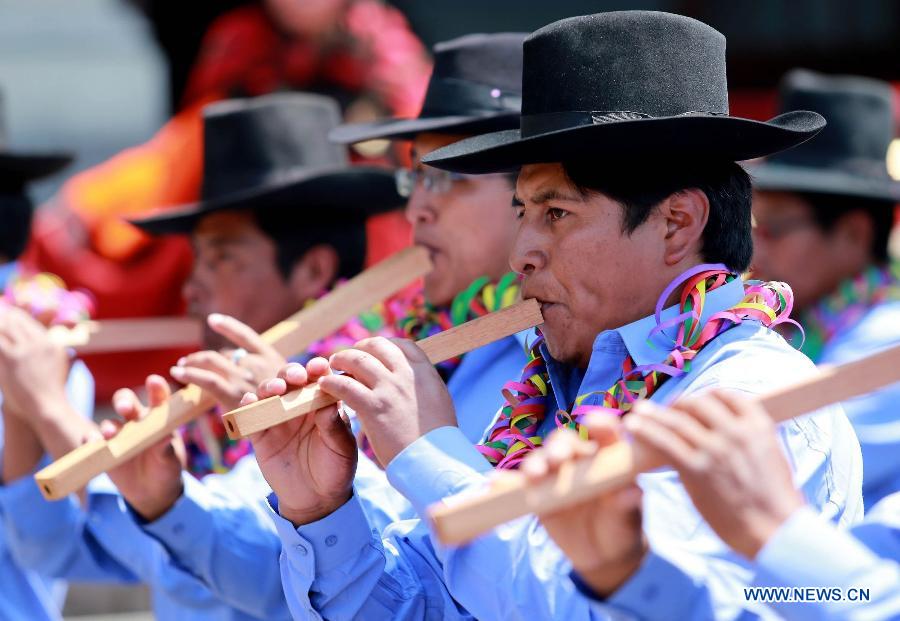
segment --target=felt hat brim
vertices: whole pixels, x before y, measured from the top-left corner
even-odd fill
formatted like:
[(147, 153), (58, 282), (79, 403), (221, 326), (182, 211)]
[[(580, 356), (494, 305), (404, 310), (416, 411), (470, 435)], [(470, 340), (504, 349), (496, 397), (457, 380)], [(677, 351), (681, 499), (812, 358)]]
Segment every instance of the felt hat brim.
[(0, 177), (10, 177), (25, 182), (41, 178), (52, 174), (60, 170), (69, 164), (73, 158), (67, 154), (22, 154), (7, 152), (0, 152)]
[(399, 140), (410, 140), (423, 133), (441, 133), (463, 135), (479, 134), (504, 130), (518, 127), (520, 115), (516, 112), (503, 112), (503, 113), (479, 116), (465, 115), (415, 118), (409, 119), (399, 118), (385, 119), (369, 123), (345, 124), (337, 127), (329, 133), (329, 140), (341, 144), (351, 144), (376, 139)]
[(468, 138), (433, 151), (421, 159), (424, 164), (460, 173), (475, 174), (514, 170), (524, 164), (558, 162), (579, 159), (613, 160), (634, 159), (716, 160), (741, 161), (766, 156), (797, 145), (815, 136), (826, 124), (823, 117), (813, 112), (791, 111), (765, 122), (728, 116), (697, 113), (672, 117), (604, 120), (593, 124), (579, 125), (526, 137), (517, 129), (491, 133)]
[(350, 167), (342, 166), (323, 169), (301, 169), (297, 174), (260, 187), (211, 200), (169, 209), (161, 213), (128, 221), (153, 235), (191, 233), (200, 219), (212, 213), (228, 210), (290, 209), (299, 204), (314, 205), (321, 213), (311, 213), (311, 218), (336, 220), (353, 215), (369, 216), (399, 208), (404, 200), (397, 192), (393, 172), (381, 168), (358, 166)]
[(746, 167), (753, 180), (753, 185), (756, 190), (811, 193), (863, 198), (891, 202), (900, 202), (900, 183), (888, 177), (877, 179), (853, 174), (839, 170), (790, 165), (778, 163), (761, 163)]

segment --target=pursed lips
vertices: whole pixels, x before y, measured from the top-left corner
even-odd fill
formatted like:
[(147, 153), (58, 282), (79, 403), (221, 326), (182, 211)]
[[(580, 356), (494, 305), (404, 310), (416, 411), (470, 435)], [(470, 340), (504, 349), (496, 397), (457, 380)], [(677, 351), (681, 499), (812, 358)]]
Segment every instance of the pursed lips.
[(435, 246), (434, 245), (420, 239), (414, 239), (414, 245), (420, 246), (424, 248), (428, 251), (430, 257), (433, 261), (436, 255), (441, 253), (440, 249)]
[(537, 300), (540, 306), (542, 314), (553, 308), (553, 307), (558, 305), (558, 302), (545, 298), (540, 295), (536, 295), (530, 290), (523, 288), (522, 291), (522, 295), (523, 299), (533, 298)]

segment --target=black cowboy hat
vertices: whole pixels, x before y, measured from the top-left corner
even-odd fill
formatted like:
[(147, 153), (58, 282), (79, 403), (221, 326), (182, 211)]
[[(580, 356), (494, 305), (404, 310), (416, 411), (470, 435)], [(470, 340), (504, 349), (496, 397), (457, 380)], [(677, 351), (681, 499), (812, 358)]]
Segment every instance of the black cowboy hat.
[(3, 101), (2, 94), (0, 94), (0, 187), (22, 187), (28, 182), (54, 173), (68, 165), (72, 160), (72, 155), (61, 153), (44, 153), (12, 151), (5, 148), (5, 134), (3, 120)]
[(750, 167), (755, 187), (762, 190), (798, 192), (856, 197), (894, 202), (900, 201), (900, 183), (892, 179), (887, 170), (887, 152), (895, 131), (893, 93), (889, 84), (877, 80), (854, 76), (828, 76), (805, 70), (794, 70), (784, 77), (781, 89), (781, 108), (786, 111), (800, 107), (822, 113), (828, 120), (828, 126), (814, 139), (797, 148), (769, 158), (762, 164)]
[(308, 208), (316, 220), (345, 221), (349, 218), (361, 218), (400, 207), (404, 201), (397, 193), (393, 172), (379, 168), (349, 165), (345, 148), (329, 142), (326, 134), (341, 121), (339, 109), (333, 98), (303, 93), (281, 93), (250, 99), (232, 100), (213, 104), (204, 109), (204, 170), (200, 202), (130, 221), (151, 234), (190, 233), (200, 218), (216, 211)]
[(826, 123), (817, 113), (799, 111), (787, 113), (765, 122), (729, 116), (724, 35), (703, 23), (683, 16), (660, 12), (626, 11), (576, 17), (556, 22), (537, 30), (524, 42), (523, 99), (520, 128), (473, 137), (449, 145), (424, 156), (423, 163), (466, 174), (511, 170), (523, 164), (577, 159), (708, 160), (740, 161), (773, 153), (796, 145), (814, 136)]
[(468, 34), (450, 41), (439, 43), (434, 46), (434, 66), (421, 111), (417, 118), (391, 118), (369, 123), (342, 125), (331, 132), (330, 137), (335, 142), (347, 144), (376, 139), (410, 139), (419, 133), (430, 132), (461, 134), (475, 134), (518, 127), (521, 102), (522, 46), (526, 33)]

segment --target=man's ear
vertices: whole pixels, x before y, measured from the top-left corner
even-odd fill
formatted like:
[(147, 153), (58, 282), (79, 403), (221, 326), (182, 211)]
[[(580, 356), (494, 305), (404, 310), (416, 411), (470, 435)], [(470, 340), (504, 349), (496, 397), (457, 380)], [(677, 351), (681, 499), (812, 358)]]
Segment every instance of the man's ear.
[(875, 233), (873, 219), (862, 210), (854, 210), (842, 215), (834, 225), (830, 233), (835, 255), (840, 256), (842, 260), (853, 265), (854, 269), (861, 270), (865, 264), (872, 261), (871, 252)]
[(312, 247), (295, 263), (288, 279), (288, 285), (296, 298), (301, 303), (315, 298), (330, 289), (337, 277), (340, 261), (337, 251), (331, 245), (321, 244)]
[(703, 233), (708, 221), (710, 205), (708, 198), (704, 192), (695, 188), (676, 192), (665, 199), (658, 207), (659, 214), (664, 218), (665, 226), (664, 242), (665, 246), (664, 258), (666, 265), (676, 265), (684, 260), (701, 254)]

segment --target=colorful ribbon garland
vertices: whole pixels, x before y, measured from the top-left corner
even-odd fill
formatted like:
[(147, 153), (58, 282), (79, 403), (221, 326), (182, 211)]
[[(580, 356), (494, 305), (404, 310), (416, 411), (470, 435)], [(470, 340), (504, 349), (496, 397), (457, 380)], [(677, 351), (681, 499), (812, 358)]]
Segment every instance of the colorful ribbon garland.
[[(502, 309), (515, 303), (519, 298), (520, 288), (516, 273), (510, 272), (501, 277), (496, 283), (492, 283), (487, 276), (478, 278), (452, 300), (449, 308), (438, 308), (426, 302), (423, 295), (419, 294), (411, 305), (408, 313), (395, 322), (398, 328), (407, 339), (420, 340), (471, 320)], [(437, 364), (436, 367), (444, 381), (448, 381), (462, 360), (461, 356)], [(361, 451), (375, 463), (379, 463), (365, 434), (360, 432), (356, 440)]]
[(13, 276), (7, 284), (0, 299), (0, 305), (7, 305), (23, 309), (45, 325), (65, 325), (70, 326), (89, 319), (95, 313), (95, 302), (88, 292), (80, 290), (68, 290), (62, 279), (51, 273), (38, 273), (30, 276), (18, 274)]
[[(705, 345), (725, 331), (747, 319), (758, 321), (769, 328), (784, 322), (794, 322), (788, 318), (793, 306), (793, 295), (787, 283), (751, 281), (744, 286), (744, 298), (736, 306), (712, 315), (704, 324), (701, 319), (708, 293), (739, 277), (720, 264), (704, 264), (691, 269), (674, 280), (658, 299), (655, 314), (657, 324), (648, 337), (675, 328), (676, 334), (672, 349), (662, 363), (637, 366), (630, 355), (624, 359), (621, 378), (606, 390), (579, 395), (568, 411), (558, 410), (555, 419), (557, 427), (568, 427), (585, 436), (580, 424), (586, 414), (597, 412), (608, 415), (622, 416), (630, 410), (636, 400), (649, 398), (667, 379), (689, 373), (692, 361)], [(527, 454), (543, 442), (539, 432), (548, 408), (550, 379), (540, 348), (543, 338), (538, 331), (539, 337), (530, 347), (529, 358), (519, 381), (506, 383), (502, 391), (506, 402), (485, 440), (477, 448), (497, 469), (516, 469)], [(678, 286), (682, 286), (678, 316), (662, 322), (661, 315), (666, 302)], [(583, 402), (593, 395), (601, 396), (601, 405), (588, 405)]]
[[(396, 324), (398, 329), (404, 337), (414, 340), (420, 340), (511, 305), (519, 299), (519, 285), (516, 273), (511, 272), (506, 274), (493, 284), (488, 277), (479, 277), (455, 297), (448, 308), (436, 307), (425, 301), (420, 293), (410, 305), (408, 313), (397, 320)], [(435, 365), (446, 382), (462, 360), (460, 356)]]
[(842, 282), (834, 292), (821, 300), (811, 308), (802, 313), (800, 322), (804, 329), (805, 334), (800, 345), (800, 350), (816, 363), (818, 361), (826, 344), (837, 334), (845, 331), (860, 321), (872, 307), (885, 302), (900, 300), (900, 264), (895, 263), (888, 266), (880, 266), (870, 265), (855, 277)]

